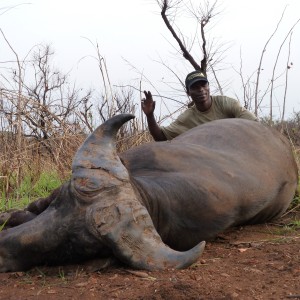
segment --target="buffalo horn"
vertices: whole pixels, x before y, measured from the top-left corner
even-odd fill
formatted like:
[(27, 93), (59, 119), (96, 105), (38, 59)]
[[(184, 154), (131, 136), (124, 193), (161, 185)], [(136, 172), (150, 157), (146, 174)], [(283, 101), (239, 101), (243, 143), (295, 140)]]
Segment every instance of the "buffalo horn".
[(176, 251), (164, 244), (155, 228), (148, 212), (144, 206), (138, 201), (129, 183), (120, 187), (120, 191), (112, 193), (107, 191), (100, 197), (106, 201), (97, 202), (88, 209), (87, 214), (87, 222), (90, 226), (90, 231), (112, 249), (115, 256), (125, 263), (137, 269), (156, 270), (171, 268), (179, 269), (187, 267), (195, 262), (201, 255), (204, 249), (205, 245), (204, 241), (200, 243), (190, 250), (183, 252)]
[(135, 117), (131, 114), (121, 114), (113, 117), (101, 125), (92, 133), (88, 137), (78, 150), (74, 158), (72, 166), (72, 175), (73, 185), (76, 191), (86, 194), (87, 193), (98, 193), (100, 190), (116, 186), (123, 181), (128, 181), (128, 173), (118, 156), (116, 150), (116, 135), (120, 127), (126, 122)]

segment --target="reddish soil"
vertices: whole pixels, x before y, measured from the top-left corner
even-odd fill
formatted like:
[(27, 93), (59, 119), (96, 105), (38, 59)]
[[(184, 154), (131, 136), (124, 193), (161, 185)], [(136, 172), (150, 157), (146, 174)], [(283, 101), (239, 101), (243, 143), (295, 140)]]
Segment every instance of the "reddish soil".
[(120, 265), (114, 265), (99, 271), (99, 262), (93, 264), (58, 267), (44, 267), (36, 268), (28, 272), (23, 272), (0, 274), (0, 299), (95, 299), (214, 299), (300, 299), (300, 227), (295, 221), (300, 221), (300, 211), (291, 213), (274, 223), (236, 228), (230, 230), (221, 235), (214, 241), (208, 243), (203, 255), (197, 263), (185, 270), (169, 270), (157, 272), (149, 272), (132, 270)]

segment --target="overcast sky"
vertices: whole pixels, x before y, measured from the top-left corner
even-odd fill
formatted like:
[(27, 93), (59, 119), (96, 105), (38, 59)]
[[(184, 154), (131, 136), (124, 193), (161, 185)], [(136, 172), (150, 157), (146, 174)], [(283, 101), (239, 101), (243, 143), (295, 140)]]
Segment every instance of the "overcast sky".
[[(112, 83), (116, 85), (134, 85), (138, 88), (139, 71), (143, 73), (152, 84), (147, 84), (146, 79), (142, 84), (142, 89), (157, 90), (164, 95), (173, 97), (175, 93), (170, 89), (166, 83), (177, 81), (169, 70), (157, 61), (162, 60), (184, 80), (186, 74), (192, 69), (188, 62), (175, 55), (176, 44), (162, 21), (159, 8), (155, 0), (88, 0), (82, 1), (72, 0), (32, 0), (29, 4), (19, 1), (8, 1), (0, 0), (0, 27), (20, 57), (24, 57), (33, 46), (40, 43), (51, 44), (56, 53), (55, 60), (57, 66), (64, 72), (72, 71), (72, 77), (80, 86), (99, 88), (100, 75), (95, 61), (87, 56), (96, 54), (92, 45), (88, 40), (99, 43), (101, 54), (105, 57)], [(215, 22), (209, 27), (208, 38), (230, 47), (225, 54), (221, 67), (223, 71), (218, 73), (218, 78), (226, 87), (226, 95), (242, 99), (241, 80), (236, 72), (240, 67), (240, 53), (242, 53), (243, 71), (245, 79), (257, 69), (263, 47), (266, 42), (275, 29), (285, 7), (287, 5), (285, 15), (277, 33), (267, 49), (263, 69), (261, 89), (265, 88), (271, 77), (273, 68), (279, 48), (290, 29), (300, 16), (300, 0), (219, 0), (221, 13), (214, 18)], [(293, 64), (289, 74), (287, 101), (288, 113), (300, 110), (300, 100), (298, 88), (300, 75), (300, 22), (293, 32), (290, 60)], [(192, 36), (196, 28), (190, 17), (183, 13), (178, 13), (178, 24), (186, 36)], [(283, 48), (276, 74), (284, 73), (287, 60), (288, 41)], [(13, 55), (1, 37), (0, 58), (1, 62), (11, 59)], [(281, 107), (283, 95), (284, 76), (277, 84), (276, 99)], [(22, 4), (8, 11), (4, 8)], [(173, 106), (175, 102), (168, 102), (168, 106)], [(281, 113), (279, 108), (275, 114)], [(193, 2), (198, 4), (200, 0)]]

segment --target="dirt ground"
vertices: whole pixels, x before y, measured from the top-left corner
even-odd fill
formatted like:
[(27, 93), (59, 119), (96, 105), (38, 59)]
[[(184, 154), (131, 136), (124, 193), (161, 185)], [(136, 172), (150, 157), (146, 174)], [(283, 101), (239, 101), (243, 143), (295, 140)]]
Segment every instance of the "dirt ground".
[(300, 299), (300, 226), (291, 226), (300, 221), (300, 211), (290, 213), (281, 219), (268, 224), (242, 227), (231, 229), (218, 237), (214, 242), (208, 242), (203, 255), (197, 263), (185, 270), (170, 270), (155, 272), (136, 271), (117, 264), (104, 269), (99, 270), (102, 261), (81, 265), (54, 267), (40, 267), (26, 272), (0, 274), (0, 299), (44, 299), (150, 299), (244, 299)]

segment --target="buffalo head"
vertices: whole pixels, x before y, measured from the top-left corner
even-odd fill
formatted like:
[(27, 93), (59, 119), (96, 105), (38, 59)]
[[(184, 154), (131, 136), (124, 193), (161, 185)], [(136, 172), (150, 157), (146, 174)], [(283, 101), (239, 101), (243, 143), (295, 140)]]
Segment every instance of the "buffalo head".
[(138, 194), (131, 184), (128, 172), (118, 157), (115, 144), (117, 131), (126, 122), (133, 118), (133, 115), (123, 114), (112, 118), (100, 126), (88, 137), (75, 156), (72, 168), (72, 178), (60, 188), (55, 198), (46, 210), (30, 221), (15, 227), (0, 232), (0, 272), (25, 270), (39, 264), (56, 264), (82, 261), (88, 259), (105, 257), (113, 255), (132, 267), (146, 269), (182, 268), (188, 266), (197, 260), (203, 251), (205, 243), (201, 243), (186, 252), (180, 252), (173, 250), (163, 243), (154, 226), (148, 211), (142, 203)]

